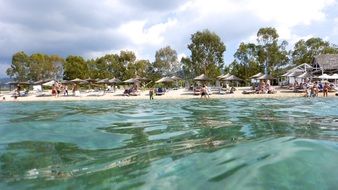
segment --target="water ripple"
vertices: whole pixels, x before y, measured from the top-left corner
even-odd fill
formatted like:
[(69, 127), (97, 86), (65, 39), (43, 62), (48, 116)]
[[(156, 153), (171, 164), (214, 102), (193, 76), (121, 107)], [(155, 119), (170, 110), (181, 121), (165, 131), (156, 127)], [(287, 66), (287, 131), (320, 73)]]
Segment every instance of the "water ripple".
[[(280, 182), (284, 182), (289, 187), (297, 187), (287, 176), (300, 177), (299, 170), (309, 167), (315, 172), (326, 172), (334, 176), (338, 176), (331, 168), (335, 167), (338, 149), (338, 111), (336, 107), (338, 99), (281, 99), (257, 100), (253, 99), (233, 100), (208, 100), (118, 101), (101, 101), (29, 103), (14, 103), (0, 104), (0, 109), (7, 111), (0, 115), (0, 187), (38, 188), (42, 186), (48, 189), (67, 187), (76, 188), (73, 184), (83, 184), (85, 189), (103, 189), (107, 188), (122, 189), (136, 188), (141, 189), (191, 189), (192, 185), (198, 189), (224, 189), (224, 183), (228, 189), (278, 189)], [(330, 187), (338, 184), (329, 177), (317, 182)], [(319, 163), (318, 155), (326, 155), (327, 163)], [(270, 172), (283, 176), (279, 179), (274, 175), (267, 177)], [(293, 168), (285, 169), (286, 163), (291, 164)], [(236, 181), (243, 181), (239, 185)], [(301, 158), (302, 162), (296, 160)]]

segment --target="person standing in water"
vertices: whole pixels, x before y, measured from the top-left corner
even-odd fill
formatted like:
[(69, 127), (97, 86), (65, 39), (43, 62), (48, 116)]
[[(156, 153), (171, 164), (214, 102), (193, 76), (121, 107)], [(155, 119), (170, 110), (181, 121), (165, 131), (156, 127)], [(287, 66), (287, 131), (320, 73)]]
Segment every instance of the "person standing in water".
[(201, 98), (204, 98), (202, 97), (207, 98), (207, 92), (208, 94), (206, 86), (204, 84), (203, 87), (201, 89)]
[(323, 96), (326, 97), (328, 96), (328, 92), (330, 87), (328, 82), (325, 82), (323, 89)]
[(153, 88), (150, 88), (149, 92), (149, 96), (150, 100), (153, 100), (154, 98), (154, 92)]

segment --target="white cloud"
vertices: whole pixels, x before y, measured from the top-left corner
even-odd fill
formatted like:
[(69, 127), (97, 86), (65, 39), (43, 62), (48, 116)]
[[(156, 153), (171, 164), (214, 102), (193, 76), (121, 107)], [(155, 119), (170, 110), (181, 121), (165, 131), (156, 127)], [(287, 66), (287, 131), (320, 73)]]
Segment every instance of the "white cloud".
[(334, 25), (333, 34), (334, 36), (338, 36), (338, 17), (334, 19)]
[(165, 40), (163, 33), (170, 27), (171, 27), (175, 26), (176, 22), (175, 20), (169, 19), (166, 22), (152, 25), (148, 28), (146, 27), (147, 21), (147, 20), (136, 21), (132, 21), (122, 25), (119, 27), (118, 32), (122, 35), (130, 39), (133, 44), (138, 45), (157, 45), (162, 44)]

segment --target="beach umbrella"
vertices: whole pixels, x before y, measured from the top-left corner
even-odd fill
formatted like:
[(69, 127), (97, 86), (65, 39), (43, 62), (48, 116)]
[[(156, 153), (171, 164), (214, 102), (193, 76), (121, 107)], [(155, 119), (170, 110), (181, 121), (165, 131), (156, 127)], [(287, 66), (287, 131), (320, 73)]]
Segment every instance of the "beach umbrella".
[(63, 84), (68, 84), (72, 82), (68, 80), (67, 80), (61, 80), (60, 83)]
[(88, 81), (82, 79), (76, 78), (70, 81), (73, 81), (71, 82), (78, 83), (84, 83)]
[(139, 83), (140, 81), (134, 78), (129, 79), (122, 82), (126, 83)]
[(17, 84), (24, 85), (29, 85), (34, 84), (32, 81), (28, 80), (29, 81), (20, 82)]
[(42, 85), (45, 86), (52, 86), (56, 83), (54, 82), (56, 81), (52, 80), (51, 81), (43, 83)]
[(232, 75), (230, 73), (226, 73), (228, 74), (218, 76), (217, 79), (221, 80), (230, 76)]
[(110, 79), (108, 82), (112, 84), (121, 83), (121, 80), (120, 80), (116, 78), (112, 78), (114, 79)]
[(11, 81), (4, 84), (9, 85), (11, 91), (11, 86), (13, 85), (14, 86), (18, 84), (20, 82), (16, 81)]
[(236, 76), (232, 75), (231, 75), (227, 77), (220, 80), (227, 81), (236, 81), (236, 85), (238, 86), (238, 82), (240, 81), (244, 81), (243, 80)]
[(16, 85), (20, 83), (17, 81), (11, 81), (6, 83), (8, 85)]
[(328, 74), (325, 74), (318, 76), (318, 78), (323, 79), (328, 79), (332, 76), (326, 75)]
[(333, 74), (331, 77), (331, 79), (338, 79), (338, 74)]
[(41, 80), (37, 80), (39, 81), (34, 82), (34, 84), (39, 85), (43, 84), (44, 83), (49, 81)]
[(243, 80), (236, 76), (232, 75), (231, 75), (227, 77), (222, 79), (222, 80), (227, 81), (243, 81)]
[(160, 79), (155, 82), (156, 83), (167, 83), (174, 82), (174, 79), (173, 79), (169, 77), (164, 77)]
[(193, 79), (193, 80), (198, 81), (209, 81), (210, 79), (204, 74), (202, 74), (198, 76)]
[(273, 80), (274, 79), (271, 75), (265, 74), (257, 78), (259, 80)]
[(258, 73), (250, 77), (252, 79), (256, 79), (264, 75), (264, 74), (260, 72), (261, 73)]
[(181, 78), (176, 76), (172, 76), (171, 79), (173, 79), (174, 81), (183, 80)]
[(84, 80), (88, 82), (90, 83), (98, 81), (95, 79), (91, 79), (90, 77)]
[(95, 83), (102, 84), (108, 84), (109, 83), (109, 79), (107, 78), (100, 80)]
[(150, 80), (145, 77), (136, 76), (136, 77), (132, 79), (135, 79), (141, 82)]

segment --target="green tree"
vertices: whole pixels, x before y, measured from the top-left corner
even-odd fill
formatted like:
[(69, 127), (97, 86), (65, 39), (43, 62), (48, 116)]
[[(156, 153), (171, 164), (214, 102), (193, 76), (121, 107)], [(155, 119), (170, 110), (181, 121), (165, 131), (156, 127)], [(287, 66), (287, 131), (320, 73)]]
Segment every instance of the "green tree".
[(279, 36), (275, 28), (268, 27), (266, 28), (260, 28), (257, 34), (258, 49), (257, 53), (258, 57), (258, 60), (261, 65), (266, 65), (268, 71), (272, 72), (272, 74), (281, 66), (286, 64), (289, 62), (288, 53), (286, 50), (286, 46), (289, 44), (285, 41), (280, 42), (282, 43), (278, 43), (278, 40)]
[(327, 41), (325, 41), (320, 38), (319, 38), (314, 37), (307, 40), (306, 41), (302, 39), (297, 42), (294, 47), (291, 53), (292, 60), (294, 64), (299, 65), (305, 63), (311, 63), (314, 57), (315, 57), (321, 54), (336, 54), (338, 53), (338, 49), (335, 45), (331, 44)]
[(155, 55), (154, 70), (162, 77), (176, 74), (180, 69), (180, 65), (177, 56), (177, 52), (170, 47), (171, 46), (167, 46), (163, 48), (162, 48), (157, 51)]
[(18, 52), (13, 55), (12, 60), (11, 67), (6, 70), (6, 74), (12, 78), (19, 81), (24, 81), (29, 79), (29, 65), (30, 59), (28, 55), (22, 51), (20, 52)]
[(136, 56), (134, 52), (130, 51), (121, 51), (120, 53), (119, 60), (120, 64), (125, 68), (124, 73), (122, 79), (123, 80), (124, 80), (135, 77), (137, 75), (136, 70), (135, 64), (134, 66), (136, 60)]
[(223, 54), (226, 50), (226, 47), (218, 35), (208, 30), (205, 30), (201, 32), (199, 31), (191, 36), (191, 44), (188, 45), (188, 47), (191, 52), (190, 60), (184, 58), (182, 63), (183, 63), (186, 70), (185, 72), (191, 72), (195, 76), (203, 73), (212, 78), (214, 78), (220, 74), (222, 69), (224, 65)]
[(39, 53), (33, 54), (29, 56), (23, 52), (19, 52), (14, 54), (12, 59), (12, 63), (11, 67), (7, 70), (7, 74), (12, 77), (20, 81), (31, 80), (35, 81), (45, 79), (61, 79), (63, 72), (63, 65), (64, 59), (57, 55), (52, 55), (50, 56), (45, 54)]
[(232, 66), (228, 68), (230, 73), (239, 77), (245, 80), (249, 79), (249, 77), (257, 73), (262, 71), (263, 69), (262, 65), (259, 63), (258, 58), (258, 53), (259, 47), (255, 44), (251, 43), (245, 44), (246, 43), (241, 43), (234, 55), (235, 59), (235, 61), (230, 65)]
[(89, 77), (89, 73), (88, 66), (85, 60), (80, 56), (73, 56), (71, 55), (66, 58), (64, 65), (64, 79), (71, 80), (75, 78), (79, 78), (84, 79)]
[(33, 54), (30, 56), (29, 69), (29, 79), (34, 81), (46, 79), (61, 79), (62, 77), (63, 63), (64, 59), (56, 55), (51, 56), (40, 53), (35, 53), (37, 54)]
[(149, 67), (151, 67), (151, 65), (149, 61), (150, 60), (137, 60), (134, 65), (135, 65), (135, 72), (137, 76), (142, 77), (146, 77), (147, 79), (148, 74), (147, 72), (149, 71)]

